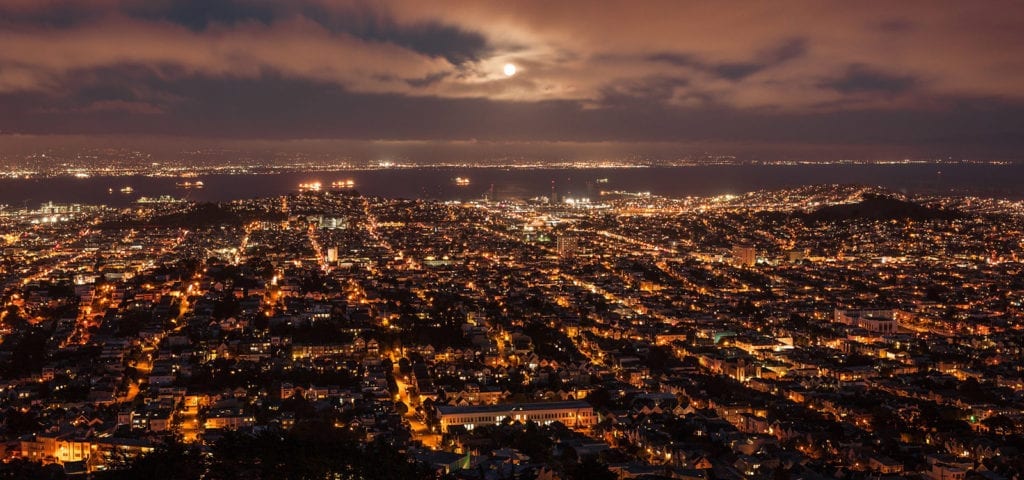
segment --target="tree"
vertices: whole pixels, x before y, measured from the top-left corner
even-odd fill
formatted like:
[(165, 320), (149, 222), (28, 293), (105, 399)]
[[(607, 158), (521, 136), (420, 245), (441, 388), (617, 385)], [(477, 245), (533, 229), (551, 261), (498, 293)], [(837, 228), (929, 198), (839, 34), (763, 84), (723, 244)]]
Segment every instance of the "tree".
[(59, 480), (67, 478), (60, 466), (53, 464), (44, 466), (40, 463), (24, 459), (16, 458), (8, 462), (0, 463), (0, 479), (6, 480), (8, 479)]
[(157, 447), (152, 453), (136, 458), (125, 458), (117, 459), (112, 466), (111, 470), (96, 477), (102, 480), (113, 480), (143, 478), (157, 478), (169, 480), (183, 480), (201, 478), (206, 469), (206, 465), (201, 452), (198, 447), (186, 445), (172, 437), (165, 443)]
[(212, 446), (209, 456), (201, 454), (198, 449), (172, 441), (146, 456), (127, 460), (118, 471), (107, 472), (97, 476), (99, 480), (112, 479), (157, 478), (170, 480), (204, 478), (211, 480), (253, 480), (285, 478), (298, 480), (331, 478), (348, 480), (363, 479), (375, 479), (388, 480), (433, 478), (429, 471), (411, 463), (396, 449), (380, 441), (364, 443), (362, 438), (347, 429), (336, 428), (328, 422), (310, 421), (299, 423), (289, 432), (267, 431), (256, 434), (230, 432)]
[(569, 466), (566, 471), (567, 478), (591, 480), (616, 480), (618, 477), (607, 468), (607, 466), (592, 458), (588, 458), (577, 464)]
[(599, 409), (607, 407), (611, 405), (611, 394), (605, 388), (597, 388), (588, 393), (585, 400), (592, 405), (595, 409)]

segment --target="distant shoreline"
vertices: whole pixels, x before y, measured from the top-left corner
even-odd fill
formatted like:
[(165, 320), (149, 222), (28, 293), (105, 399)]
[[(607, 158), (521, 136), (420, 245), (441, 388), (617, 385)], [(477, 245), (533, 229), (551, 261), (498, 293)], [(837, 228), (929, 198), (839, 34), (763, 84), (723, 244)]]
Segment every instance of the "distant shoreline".
[(914, 159), (892, 160), (737, 160), (705, 160), (618, 162), (558, 162), (490, 163), (460, 162), (441, 163), (387, 162), (375, 164), (321, 163), (284, 163), (276, 165), (259, 164), (191, 165), (157, 162), (151, 165), (91, 166), (79, 166), (44, 169), (15, 165), (5, 165), (0, 173), (0, 179), (22, 179), (120, 177), (131, 176), (183, 178), (190, 178), (200, 175), (274, 175), (287, 173), (384, 171), (395, 170), (495, 169), (516, 170), (582, 170), (672, 168), (692, 168), (726, 166), (790, 167), (795, 166), (819, 167), (824, 166), (947, 165), (974, 165), (1005, 166), (1024, 165), (1024, 160), (984, 160)]
[[(553, 181), (556, 194), (563, 198), (598, 198), (602, 191), (646, 192), (667, 197), (709, 196), (825, 184), (855, 184), (881, 187), (904, 193), (1024, 199), (1024, 163), (910, 163), (759, 165), (752, 164), (622, 167), (521, 167), (451, 166), (327, 169), (194, 173), (188, 176), (108, 175), (79, 178), (68, 176), (20, 178), (0, 178), (0, 204), (37, 206), (47, 201), (118, 206), (132, 205), (140, 197), (158, 197), (166, 195), (187, 200), (214, 202), (297, 193), (300, 184), (320, 183), (326, 187), (333, 182), (352, 182), (350, 189), (372, 196), (467, 201), (488, 196), (495, 199), (528, 198), (551, 195)], [(203, 181), (203, 188), (183, 188), (186, 181)]]

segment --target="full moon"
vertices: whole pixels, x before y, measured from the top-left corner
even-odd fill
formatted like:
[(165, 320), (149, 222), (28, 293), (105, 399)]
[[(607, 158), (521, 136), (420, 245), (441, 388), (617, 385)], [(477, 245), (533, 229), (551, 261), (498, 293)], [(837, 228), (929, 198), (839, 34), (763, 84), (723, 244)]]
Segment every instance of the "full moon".
[(511, 63), (506, 63), (503, 68), (503, 72), (507, 77), (511, 77), (515, 75), (517, 71), (517, 69), (515, 65)]

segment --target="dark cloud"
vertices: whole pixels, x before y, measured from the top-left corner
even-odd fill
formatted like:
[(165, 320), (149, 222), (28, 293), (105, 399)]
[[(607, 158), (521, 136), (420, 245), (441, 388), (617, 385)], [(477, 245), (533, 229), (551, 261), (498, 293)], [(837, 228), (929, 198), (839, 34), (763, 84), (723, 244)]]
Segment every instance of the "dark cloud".
[(343, 32), (364, 40), (393, 43), (430, 56), (441, 57), (457, 64), (480, 59), (491, 50), (485, 37), (480, 33), (469, 31), (437, 21), (418, 22), (410, 25), (400, 25), (387, 12), (366, 8), (351, 8), (335, 11), (314, 6), (307, 6), (302, 10), (305, 16), (336, 32)]
[(414, 79), (407, 79), (406, 82), (409, 85), (413, 87), (424, 87), (429, 86), (435, 84), (448, 77), (450, 75), (446, 72), (441, 72), (434, 74), (425, 76), (425, 77)]
[(765, 69), (779, 65), (802, 56), (808, 51), (808, 40), (801, 38), (788, 39), (777, 47), (757, 52), (749, 61), (716, 63), (700, 59), (696, 54), (665, 52), (648, 55), (645, 59), (655, 62), (660, 62), (681, 67), (689, 67), (714, 73), (715, 75), (731, 80), (740, 80)]
[(822, 85), (843, 93), (874, 92), (889, 94), (898, 94), (908, 91), (917, 84), (918, 80), (912, 76), (891, 74), (877, 71), (861, 64), (850, 65), (841, 77), (823, 82)]
[(766, 64), (750, 63), (728, 63), (713, 67), (713, 71), (719, 76), (733, 80), (737, 80), (742, 79), (759, 71), (765, 68)]
[(257, 22), (269, 24), (285, 12), (284, 8), (269, 1), (221, 0), (157, 0), (132, 4), (125, 8), (125, 13), (130, 16), (159, 21), (167, 21), (182, 25), (194, 31), (201, 31), (214, 24), (230, 26), (242, 22)]
[(82, 2), (56, 2), (31, 9), (5, 12), (0, 8), (0, 25), (66, 28), (94, 21), (115, 13), (135, 19), (176, 24), (195, 32), (202, 32), (212, 27), (224, 28), (246, 23), (269, 25), (276, 21), (299, 18), (314, 22), (335, 33), (343, 33), (363, 40), (395, 44), (426, 55), (444, 58), (454, 63), (461, 63), (482, 58), (491, 48), (482, 34), (434, 20), (401, 24), (385, 9), (362, 3), (356, 3), (340, 8), (330, 8), (314, 1), (277, 2), (270, 0), (144, 0), (119, 4), (91, 6)]
[(754, 61), (742, 63), (727, 63), (714, 66), (713, 69), (719, 76), (733, 80), (739, 80), (765, 69), (782, 64), (790, 60), (803, 56), (807, 50), (807, 39), (790, 39), (776, 48), (761, 52)]
[[(694, 56), (695, 55), (669, 52), (661, 52), (659, 53), (651, 54), (646, 57), (647, 60), (655, 62), (661, 62), (676, 66), (687, 67), (693, 67), (706, 68), (706, 64)], [(599, 61), (608, 57), (598, 57)]]
[(621, 107), (629, 105), (658, 105), (671, 101), (676, 95), (679, 88), (688, 85), (688, 80), (684, 78), (657, 76), (617, 83), (608, 86), (603, 89), (600, 103), (605, 106), (616, 106)]
[[(61, 103), (53, 110), (38, 107), (58, 101), (46, 94), (0, 95), (0, 109), (9, 113), (0, 118), (0, 131), (21, 133), (104, 134), (108, 133), (275, 139), (300, 138), (456, 140), (485, 139), (500, 141), (600, 141), (651, 142), (696, 141), (868, 145), (902, 145), (914, 147), (980, 147), (1008, 151), (1024, 146), (1024, 107), (1009, 107), (994, 101), (961, 102), (946, 112), (870, 110), (811, 113), (774, 113), (743, 110), (711, 104), (689, 109), (670, 108), (657, 101), (622, 100), (599, 108), (584, 108), (572, 101), (514, 102), (479, 99), (447, 99), (386, 94), (361, 94), (349, 92), (332, 84), (289, 79), (271, 73), (255, 79), (215, 79), (196, 77), (170, 80), (146, 76), (144, 70), (131, 68), (86, 74), (100, 82), (129, 83), (144, 91), (160, 92), (172, 101), (151, 100), (130, 90), (85, 88), (64, 98), (89, 99), (79, 103)], [(661, 98), (670, 86), (653, 80), (650, 85), (635, 85), (634, 95)]]
[(318, 3), (229, 0), (186, 0), (179, 1), (144, 3), (138, 8), (128, 10), (129, 14), (151, 19), (175, 22), (197, 31), (203, 30), (212, 25), (232, 25), (242, 22), (257, 22), (268, 25), (275, 20), (292, 17), (300, 17), (318, 23), (332, 32), (348, 34), (360, 39), (377, 42), (392, 43), (426, 55), (445, 58), (454, 63), (460, 63), (481, 58), (490, 49), (483, 35), (437, 21), (426, 21), (400, 25), (386, 10), (375, 8), (371, 5), (358, 3), (341, 8), (329, 8)]
[(65, 1), (67, 2), (55, 2), (49, 6), (34, 8), (20, 8), (4, 9), (4, 5), (0, 2), (0, 27), (18, 28), (37, 27), (66, 28), (97, 19), (108, 13), (107, 8), (98, 8), (83, 2)]

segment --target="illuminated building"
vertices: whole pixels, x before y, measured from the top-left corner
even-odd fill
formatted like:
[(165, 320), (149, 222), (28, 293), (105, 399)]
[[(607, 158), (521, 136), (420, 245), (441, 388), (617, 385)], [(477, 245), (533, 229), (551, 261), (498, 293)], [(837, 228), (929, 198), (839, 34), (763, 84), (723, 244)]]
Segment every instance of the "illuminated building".
[(559, 422), (571, 428), (588, 428), (598, 422), (598, 417), (589, 403), (582, 401), (566, 401), (562, 402), (529, 403), (473, 406), (437, 406), (442, 432), (454, 426), (461, 426), (469, 430), (482, 426), (500, 424), (506, 420), (523, 423), (530, 421), (540, 424)]
[(891, 309), (853, 310), (846, 310), (836, 309), (834, 312), (834, 318), (835, 322), (849, 325), (853, 325), (875, 333), (896, 333), (898, 325), (895, 312)]
[(732, 247), (733, 264), (740, 266), (754, 266), (756, 263), (757, 255), (757, 251), (755, 247), (748, 243), (740, 243), (742, 244), (737, 244)]
[(563, 235), (558, 237), (557, 242), (557, 251), (559, 256), (564, 257), (571, 257), (576, 254), (577, 246), (577, 239), (573, 236)]

